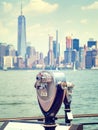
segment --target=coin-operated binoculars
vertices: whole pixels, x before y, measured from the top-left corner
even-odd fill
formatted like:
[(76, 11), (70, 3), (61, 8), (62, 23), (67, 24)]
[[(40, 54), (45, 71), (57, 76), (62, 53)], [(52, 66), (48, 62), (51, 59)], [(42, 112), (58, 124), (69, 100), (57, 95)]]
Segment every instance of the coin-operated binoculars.
[[(67, 91), (69, 91), (65, 88), (67, 87), (65, 76), (63, 72), (57, 71), (41, 71), (41, 73), (40, 71), (36, 77), (36, 81), (35, 86), (37, 93), (38, 102), (42, 112), (44, 114), (45, 118), (45, 122), (44, 126), (45, 130), (55, 130), (56, 125), (55, 123), (56, 117), (55, 117), (61, 106), (61, 105), (63, 101), (65, 105), (65, 109), (69, 108), (70, 107), (66, 105), (66, 100), (67, 102), (67, 104), (70, 105), (68, 100), (66, 99), (70, 99), (68, 97), (69, 96)], [(66, 95), (67, 93), (67, 96)]]

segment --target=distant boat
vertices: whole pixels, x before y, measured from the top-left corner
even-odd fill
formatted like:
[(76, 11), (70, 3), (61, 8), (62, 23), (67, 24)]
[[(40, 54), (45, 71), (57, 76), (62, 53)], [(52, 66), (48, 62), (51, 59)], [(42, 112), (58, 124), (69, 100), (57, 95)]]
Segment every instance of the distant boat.
[(4, 71), (7, 71), (7, 67), (5, 65), (3, 68)]
[(73, 70), (76, 71), (76, 67), (74, 62), (73, 66)]
[(93, 70), (98, 70), (98, 66), (94, 66), (90, 68)]

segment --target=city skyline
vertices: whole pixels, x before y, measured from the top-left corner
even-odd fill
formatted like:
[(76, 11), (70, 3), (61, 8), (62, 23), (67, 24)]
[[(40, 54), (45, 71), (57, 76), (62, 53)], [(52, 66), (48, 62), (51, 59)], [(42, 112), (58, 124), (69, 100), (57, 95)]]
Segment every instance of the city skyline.
[[(87, 1), (79, 0), (81, 1), (75, 0), (76, 1), (64, 0), (61, 1), (57, 0), (53, 0), (55, 1), (49, 0), (24, 0), (23, 3), (23, 14), (26, 18), (27, 24), (27, 42), (30, 42), (32, 46), (33, 46), (37, 49), (35, 50), (41, 51), (47, 54), (48, 49), (48, 35), (50, 35), (54, 37), (54, 41), (56, 39), (55, 35), (55, 31), (58, 30), (58, 40), (62, 47), (60, 48), (65, 48), (65, 37), (70, 35), (75, 38), (79, 38), (80, 40), (80, 45), (82, 45), (86, 44), (89, 39), (90, 38), (94, 38), (94, 40), (98, 40), (98, 30), (97, 32), (98, 20), (97, 14), (98, 8), (98, 2), (94, 0)], [(13, 44), (17, 49), (17, 19), (20, 14), (21, 2), (16, 0), (1, 0), (0, 3), (0, 9), (2, 10), (0, 13), (0, 42), (4, 42)]]

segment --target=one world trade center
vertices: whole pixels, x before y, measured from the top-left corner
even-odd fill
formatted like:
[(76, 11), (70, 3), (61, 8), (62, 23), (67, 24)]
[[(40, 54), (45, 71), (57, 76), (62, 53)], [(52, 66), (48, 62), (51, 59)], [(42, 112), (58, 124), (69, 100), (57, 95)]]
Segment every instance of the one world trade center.
[(25, 61), (26, 49), (26, 21), (25, 17), (22, 13), (22, 2), (21, 5), (21, 14), (18, 18), (18, 55), (21, 56)]

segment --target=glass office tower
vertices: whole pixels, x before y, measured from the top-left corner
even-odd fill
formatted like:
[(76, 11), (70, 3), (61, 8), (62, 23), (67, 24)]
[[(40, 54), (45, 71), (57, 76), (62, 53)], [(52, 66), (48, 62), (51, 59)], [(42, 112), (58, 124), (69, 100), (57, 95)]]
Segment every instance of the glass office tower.
[(24, 60), (25, 60), (26, 50), (26, 20), (24, 15), (22, 15), (22, 5), (21, 8), (21, 14), (18, 18), (18, 54), (20, 57), (21, 55)]

